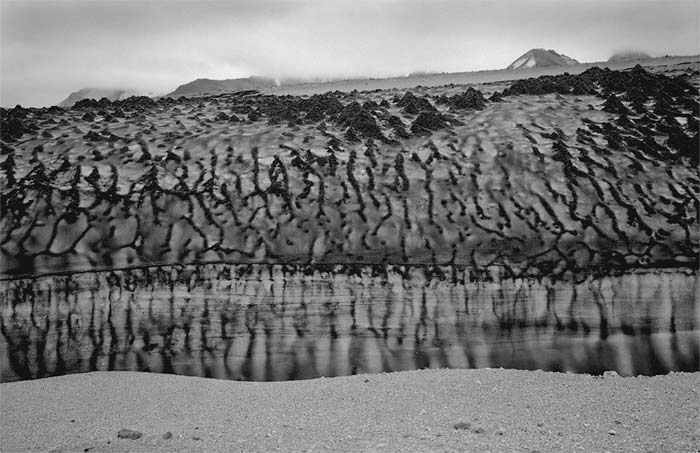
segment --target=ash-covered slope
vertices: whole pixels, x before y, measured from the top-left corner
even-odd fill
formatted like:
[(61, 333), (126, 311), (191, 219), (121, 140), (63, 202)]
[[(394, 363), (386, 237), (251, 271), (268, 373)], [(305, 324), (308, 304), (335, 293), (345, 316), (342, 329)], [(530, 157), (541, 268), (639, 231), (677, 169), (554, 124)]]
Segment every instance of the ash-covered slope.
[(650, 73), (638, 66), (630, 72), (593, 68), (577, 76), (568, 74), (517, 81), (501, 94), (486, 97), (473, 88), (464, 92), (448, 87), (397, 95), (394, 91), (330, 93), (308, 97), (244, 94), (186, 98), (138, 99), (81, 105), (74, 109), (2, 109), (2, 135), (0, 243), (2, 274), (21, 274), (162, 264), (222, 262), (332, 265), (466, 266), (478, 272), (500, 265), (512, 276), (563, 276), (585, 272), (606, 273), (631, 268), (685, 267), (697, 270), (699, 246), (700, 177), (698, 167), (698, 75), (668, 76)]
[(553, 50), (547, 50), (540, 48), (532, 49), (521, 56), (506, 68), (510, 70), (515, 69), (541, 67), (564, 66), (579, 64), (578, 61), (562, 54), (560, 54)]

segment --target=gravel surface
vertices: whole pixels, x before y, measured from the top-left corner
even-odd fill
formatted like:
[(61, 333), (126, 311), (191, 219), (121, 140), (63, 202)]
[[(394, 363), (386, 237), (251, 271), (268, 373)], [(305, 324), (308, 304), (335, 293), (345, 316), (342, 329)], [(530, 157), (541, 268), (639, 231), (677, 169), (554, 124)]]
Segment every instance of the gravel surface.
[(508, 370), (483, 369), (479, 370), (428, 370), (274, 383), (252, 383), (133, 372), (97, 372), (0, 385), (2, 410), (0, 447), (2, 451), (46, 450), (57, 451), (348, 451), (487, 451), (697, 451), (700, 447), (700, 373), (673, 373), (665, 376), (629, 378)]

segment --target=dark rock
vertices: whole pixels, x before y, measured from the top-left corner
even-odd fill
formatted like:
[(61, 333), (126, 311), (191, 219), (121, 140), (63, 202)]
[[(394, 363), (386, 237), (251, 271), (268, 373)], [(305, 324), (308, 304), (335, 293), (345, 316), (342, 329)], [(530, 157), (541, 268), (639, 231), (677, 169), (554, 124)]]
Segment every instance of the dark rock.
[(417, 97), (410, 92), (406, 92), (404, 95), (397, 103), (398, 107), (403, 107), (402, 112), (406, 114), (413, 115), (418, 114), (424, 111), (437, 111), (437, 109), (432, 105), (428, 99), (420, 97)]
[(571, 82), (571, 87), (570, 94), (575, 95), (596, 95), (598, 94), (593, 81), (583, 78), (574, 78)]
[(393, 115), (389, 117), (388, 116), (387, 122), (390, 127), (395, 127), (393, 128), (400, 127), (405, 127), (405, 126), (404, 122), (397, 116)]
[(338, 137), (333, 136), (328, 140), (327, 145), (327, 147), (332, 150), (340, 150), (341, 148), (341, 143), (339, 139), (338, 141)]
[(173, 162), (177, 164), (180, 164), (182, 160), (180, 157), (171, 151), (167, 151), (166, 156), (164, 158), (165, 161), (169, 161)]
[(154, 100), (149, 97), (145, 96), (131, 96), (131, 97), (121, 100), (113, 102), (113, 105), (117, 106), (123, 109), (128, 109), (132, 110), (141, 111), (154, 107), (158, 105)]
[(86, 135), (85, 133), (84, 139), (92, 141), (101, 141), (106, 140), (106, 138), (94, 131), (89, 131)]
[(345, 107), (338, 116), (338, 121), (340, 125), (349, 127), (345, 137), (349, 139), (355, 136), (365, 138), (373, 138), (381, 140), (385, 138), (373, 114), (363, 106), (356, 102), (353, 102)]
[(470, 87), (463, 93), (447, 98), (446, 104), (452, 109), (468, 109), (481, 110), (485, 108), (486, 99), (480, 91)]
[(344, 136), (347, 141), (351, 142), (359, 142), (360, 138), (358, 133), (353, 127), (349, 127), (346, 132)]
[(489, 101), (492, 102), (501, 102), (504, 100), (503, 97), (499, 91), (496, 91), (489, 97)]
[(396, 137), (403, 139), (409, 138), (411, 136), (410, 135), (403, 126), (397, 126), (393, 128), (393, 132)]
[(693, 167), (697, 167), (699, 163), (699, 135), (697, 132), (694, 137), (691, 137), (681, 131), (677, 131), (668, 136), (667, 145), (678, 152), (679, 156), (689, 158)]
[(616, 122), (619, 126), (628, 128), (633, 127), (634, 127), (634, 124), (629, 118), (626, 114), (622, 114), (616, 121)]
[(23, 134), (32, 132), (31, 128), (27, 127), (26, 123), (20, 119), (15, 117), (10, 117), (6, 119), (3, 114), (2, 121), (2, 126), (0, 129), (0, 137), (5, 141), (13, 141), (20, 138)]
[(309, 109), (303, 119), (308, 122), (319, 122), (325, 120), (325, 114), (324, 110), (317, 105), (312, 105)]
[(14, 117), (22, 119), (26, 119), (29, 114), (31, 111), (31, 109), (25, 108), (18, 104), (14, 108), (10, 110), (10, 112)]
[(636, 113), (640, 114), (644, 114), (647, 110), (645, 104), (638, 100), (636, 100), (631, 103), (631, 107)]
[(245, 115), (249, 114), (253, 112), (254, 108), (252, 105), (246, 104), (240, 104), (232, 107), (232, 112), (238, 114)]
[(127, 429), (123, 429), (118, 432), (118, 438), (136, 440), (142, 437), (143, 433), (136, 431)]
[(261, 98), (258, 104), (258, 112), (269, 117), (268, 124), (274, 124), (289, 123), (298, 124), (302, 123), (300, 116), (301, 110), (296, 99), (289, 96), (280, 97), (274, 96), (266, 96)]
[(380, 128), (377, 123), (376, 119), (369, 113), (365, 111), (363, 111), (350, 121), (350, 127), (356, 130), (363, 138), (370, 138), (383, 139), (384, 137)]
[(604, 105), (603, 110), (610, 113), (623, 114), (629, 114), (629, 109), (619, 100), (615, 94), (611, 93), (608, 97)]
[(665, 116), (672, 117), (676, 115), (678, 111), (675, 111), (670, 99), (666, 96), (658, 96), (655, 103), (653, 111), (656, 115), (663, 117)]
[(422, 135), (429, 134), (433, 131), (439, 130), (447, 127), (446, 117), (438, 112), (423, 111), (414, 121), (411, 126), (411, 132), (418, 135)]
[(632, 86), (627, 89), (624, 99), (632, 103), (642, 103), (647, 102), (648, 96), (640, 87), (636, 86)]
[(172, 433), (168, 431), (169, 432), (164, 433), (162, 437), (165, 440), (167, 440), (173, 437)]
[(73, 105), (72, 109), (74, 110), (78, 110), (88, 108), (99, 108), (100, 104), (95, 99), (87, 98), (86, 99), (82, 99), (78, 101)]
[(355, 101), (345, 106), (342, 110), (338, 115), (336, 121), (341, 125), (349, 125), (352, 120), (363, 111), (362, 107), (359, 103)]

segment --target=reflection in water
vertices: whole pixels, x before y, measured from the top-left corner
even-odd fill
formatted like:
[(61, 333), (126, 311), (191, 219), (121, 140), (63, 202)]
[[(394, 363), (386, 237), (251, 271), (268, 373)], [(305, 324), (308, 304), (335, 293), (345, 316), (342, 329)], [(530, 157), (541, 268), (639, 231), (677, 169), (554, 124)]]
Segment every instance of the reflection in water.
[(624, 375), (657, 374), (675, 370), (698, 370), (700, 313), (697, 275), (689, 271), (632, 273), (615, 277), (589, 278), (576, 283), (547, 280), (509, 280), (473, 275), (462, 267), (437, 269), (412, 268), (362, 269), (352, 272), (312, 270), (269, 265), (211, 265), (113, 271), (0, 282), (0, 360), (2, 382), (97, 370), (135, 370), (256, 381), (285, 380), (437, 367), (469, 368), (494, 367), (597, 373), (613, 369)]

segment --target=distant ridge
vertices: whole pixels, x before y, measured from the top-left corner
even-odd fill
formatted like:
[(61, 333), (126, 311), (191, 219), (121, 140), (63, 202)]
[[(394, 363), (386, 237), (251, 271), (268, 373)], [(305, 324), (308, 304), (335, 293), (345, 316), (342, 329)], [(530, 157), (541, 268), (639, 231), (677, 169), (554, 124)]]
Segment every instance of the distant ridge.
[(108, 89), (86, 88), (80, 90), (72, 93), (65, 99), (58, 104), (59, 107), (68, 108), (73, 106), (77, 102), (84, 99), (92, 99), (99, 100), (103, 98), (106, 98), (112, 101), (123, 99), (131, 96), (144, 94), (134, 90), (124, 89)]
[(172, 92), (163, 96), (175, 98), (182, 96), (190, 97), (211, 94), (218, 94), (246, 90), (258, 90), (278, 86), (279, 82), (271, 78), (255, 77), (244, 78), (217, 80), (201, 78), (180, 86)]
[(626, 51), (624, 52), (620, 52), (616, 53), (609, 58), (607, 62), (622, 62), (638, 60), (650, 59), (652, 57), (644, 52), (638, 51)]
[(579, 64), (578, 61), (565, 55), (560, 54), (553, 50), (547, 50), (540, 48), (535, 48), (525, 53), (517, 59), (505, 69), (518, 69), (540, 67), (565, 66)]

